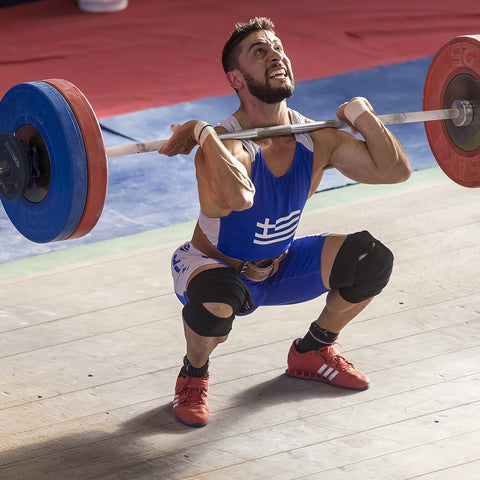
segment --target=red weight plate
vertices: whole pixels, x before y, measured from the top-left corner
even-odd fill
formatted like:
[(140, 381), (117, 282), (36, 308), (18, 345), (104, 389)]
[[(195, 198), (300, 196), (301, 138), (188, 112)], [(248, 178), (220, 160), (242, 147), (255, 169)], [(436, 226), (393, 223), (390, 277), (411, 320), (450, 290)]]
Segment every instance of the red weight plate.
[(102, 133), (96, 116), (89, 102), (80, 90), (67, 80), (59, 79), (48, 79), (43, 81), (55, 88), (66, 100), (73, 112), (79, 125), (82, 136), (87, 158), (88, 172), (88, 181), (87, 196), (83, 214), (79, 223), (68, 239), (73, 239), (83, 237), (93, 229), (101, 215), (105, 201), (108, 181), (108, 167), (106, 153)]
[[(480, 35), (456, 37), (445, 44), (434, 57), (427, 74), (424, 90), (424, 99), (423, 106), (424, 110), (451, 108), (451, 101), (456, 95), (470, 98), (455, 98), (459, 100), (472, 100), (478, 103), (480, 96)], [(454, 182), (467, 187), (480, 187), (480, 115), (475, 115), (474, 123), (467, 127), (454, 127), (452, 120), (425, 122), (425, 129), (432, 152), (441, 168)]]

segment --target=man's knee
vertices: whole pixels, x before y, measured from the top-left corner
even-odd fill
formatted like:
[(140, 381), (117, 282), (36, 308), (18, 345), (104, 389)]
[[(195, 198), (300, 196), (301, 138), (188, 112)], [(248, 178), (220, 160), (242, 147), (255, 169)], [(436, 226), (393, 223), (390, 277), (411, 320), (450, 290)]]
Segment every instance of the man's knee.
[[(230, 268), (216, 268), (200, 272), (190, 282), (187, 289), (187, 296), (189, 301), (183, 308), (183, 317), (187, 325), (198, 335), (209, 337), (222, 337), (229, 334), (236, 314), (244, 311), (246, 305), (252, 305), (250, 294), (246, 286), (235, 271)], [(206, 309), (205, 304), (211, 304)]]
[(379, 294), (388, 283), (393, 267), (393, 255), (390, 250), (366, 231), (349, 234), (340, 248), (335, 259), (330, 276), (330, 287), (338, 290), (343, 299), (351, 303), (358, 303)]

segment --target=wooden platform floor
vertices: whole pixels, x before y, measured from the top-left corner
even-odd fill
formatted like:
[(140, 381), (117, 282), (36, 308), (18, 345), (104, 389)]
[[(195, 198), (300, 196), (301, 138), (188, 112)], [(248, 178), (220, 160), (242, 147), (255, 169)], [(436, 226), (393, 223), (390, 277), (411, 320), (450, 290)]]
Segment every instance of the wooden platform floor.
[(389, 288), (344, 330), (339, 340), (346, 357), (371, 377), (372, 387), (358, 394), (285, 376), (286, 356), (293, 338), (303, 335), (322, 307), (323, 298), (298, 306), (265, 308), (237, 321), (229, 341), (219, 347), (211, 358), (210, 424), (202, 429), (187, 428), (174, 419), (171, 408), (174, 384), (185, 352), (179, 305), (173, 293), (169, 270), (170, 254), (185, 237), (160, 245), (18, 275), (0, 280), (0, 479), (4, 480), (86, 480), (203, 479), (348, 480), (472, 480), (480, 478), (480, 190), (462, 188), (441, 177), (436, 181), (404, 188), (386, 189), (377, 194), (314, 209), (305, 214), (299, 233), (328, 231), (343, 233), (367, 228), (391, 247), (397, 261)]

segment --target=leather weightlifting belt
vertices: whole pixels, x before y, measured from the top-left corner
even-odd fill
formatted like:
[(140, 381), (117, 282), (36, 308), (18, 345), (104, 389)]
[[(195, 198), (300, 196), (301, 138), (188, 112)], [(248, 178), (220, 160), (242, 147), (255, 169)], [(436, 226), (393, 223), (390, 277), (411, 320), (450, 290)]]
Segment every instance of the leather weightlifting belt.
[(250, 261), (244, 262), (241, 260), (226, 256), (217, 249), (209, 240), (201, 229), (197, 221), (191, 242), (193, 246), (207, 256), (220, 260), (248, 279), (255, 282), (260, 282), (275, 274), (278, 270), (280, 262), (284, 259), (288, 252), (287, 250), (277, 257), (269, 259), (256, 261)]

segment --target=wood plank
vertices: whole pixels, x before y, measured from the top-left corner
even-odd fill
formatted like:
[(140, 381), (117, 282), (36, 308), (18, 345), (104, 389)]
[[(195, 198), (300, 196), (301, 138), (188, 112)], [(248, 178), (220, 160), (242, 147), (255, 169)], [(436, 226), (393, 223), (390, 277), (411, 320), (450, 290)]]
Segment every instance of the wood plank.
[[(416, 475), (405, 480), (411, 480), (415, 479), (420, 480), (457, 480), (462, 478), (469, 479), (477, 478), (480, 471), (480, 460), (478, 461), (470, 461), (450, 467), (442, 468), (433, 472), (422, 475)], [(460, 446), (456, 445), (452, 445), (449, 450), (455, 451)]]
[(338, 206), (306, 213), (301, 228), (302, 234), (349, 225), (349, 231), (366, 227), (380, 233), (396, 254), (396, 267), (389, 287), (341, 333), (342, 352), (373, 379), (371, 389), (357, 394), (316, 383), (295, 380), (283, 375), (288, 349), (294, 336), (302, 336), (323, 305), (322, 299), (291, 307), (270, 307), (238, 320), (229, 340), (212, 354), (210, 400), (211, 422), (205, 429), (189, 429), (175, 421), (171, 408), (173, 386), (185, 350), (178, 302), (173, 295), (168, 263), (175, 243), (23, 277), (1, 281), (0, 340), (0, 478), (63, 479), (130, 479), (309, 478), (443, 479), (442, 472), (466, 472), (478, 467), (480, 369), (480, 264), (478, 194), (472, 190), (442, 184), (382, 197)]
[[(210, 430), (189, 430), (175, 440), (170, 434), (180, 434), (178, 424), (159, 426), (135, 433), (120, 431), (105, 441), (91, 441), (74, 450), (66, 448), (61, 452), (22, 460), (19, 466), (25, 471), (49, 473), (51, 479), (63, 478), (72, 469), (81, 471), (77, 478), (89, 478), (90, 472), (112, 478), (109, 474), (112, 470), (117, 475), (124, 469), (134, 478), (148, 478), (153, 469), (164, 472), (166, 478), (187, 478), (191, 475), (200, 478), (257, 478), (258, 472), (271, 470), (258, 465), (277, 463), (275, 471), (279, 478), (294, 478), (295, 464), (305, 466), (302, 475), (340, 469), (348, 471), (346, 467), (371, 462), (380, 462), (385, 455), (393, 459), (398, 455), (402, 463), (406, 461), (405, 452), (414, 448), (424, 449), (441, 440), (477, 432), (479, 427), (479, 403), (470, 387), (471, 382), (479, 382), (480, 376), (449, 382), (351, 406), (335, 406), (336, 396), (329, 397), (331, 409), (322, 414), (310, 413), (299, 418), (292, 412), (282, 419), (281, 413), (289, 410), (286, 405), (275, 402), (277, 423), (267, 428), (261, 420), (266, 414), (243, 406), (244, 421), (248, 421), (250, 428), (239, 433), (238, 418), (228, 421), (230, 414), (223, 416), (228, 429), (216, 427)], [(479, 451), (472, 444), (461, 459), (478, 459)], [(15, 463), (10, 463), (4, 473), (15, 474)], [(311, 398), (304, 398), (303, 403), (312, 405)], [(291, 405), (295, 405), (295, 398), (291, 395)], [(399, 404), (408, 406), (398, 409)]]
[[(354, 428), (367, 429), (358, 410), (367, 407), (374, 420), (387, 423), (404, 415), (417, 416), (422, 413), (441, 409), (452, 404), (461, 405), (478, 399), (478, 391), (471, 387), (478, 381), (480, 347), (465, 350), (381, 370), (372, 374), (373, 387), (369, 390), (358, 394), (316, 383), (300, 381), (283, 376), (283, 368), (242, 377), (234, 372), (231, 380), (213, 381), (211, 391), (212, 425), (202, 431), (187, 429), (174, 421), (171, 410), (171, 388), (174, 380), (173, 375), (151, 375), (142, 379), (131, 379), (120, 384), (108, 385), (54, 398), (13, 410), (9, 414), (23, 423), (16, 430), (25, 433), (13, 436), (15, 425), (11, 425), (9, 440), (17, 439), (16, 446), (21, 452), (23, 441), (31, 444), (24, 453), (22, 464), (37, 450), (73, 448), (76, 442), (96, 443), (100, 438), (117, 437), (127, 434), (131, 431), (146, 430), (146, 435), (171, 431), (188, 435), (182, 441), (182, 448), (188, 446), (191, 437), (202, 442), (218, 440), (218, 436), (253, 435), (255, 430), (308, 418), (309, 424), (314, 416), (324, 414), (339, 418), (352, 415)], [(170, 438), (159, 435), (157, 450), (169, 445)], [(232, 362), (232, 358), (222, 358), (219, 366), (224, 370)], [(45, 439), (36, 447), (31, 445), (36, 437)], [(88, 418), (84, 417), (93, 407), (98, 413)], [(163, 386), (164, 397), (153, 397)], [(123, 398), (119, 393), (133, 392)], [(1, 424), (8, 428), (5, 417)], [(126, 424), (121, 422), (126, 418), (130, 419)], [(47, 442), (48, 430), (52, 435)], [(115, 424), (119, 431), (111, 430)], [(78, 421), (72, 420), (76, 414)], [(70, 412), (74, 405), (75, 413)], [(454, 382), (454, 387), (447, 382)], [(8, 456), (11, 461), (12, 451)]]
[[(129, 328), (65, 343), (61, 342), (45, 349), (28, 351), (24, 354), (12, 355), (3, 359), (1, 368), (6, 375), (11, 375), (12, 383), (3, 386), (11, 392), (4, 399), (3, 405), (7, 406), (32, 401), (39, 395), (45, 398), (103, 383), (109, 383), (178, 365), (183, 355), (183, 345), (180, 321), (176, 316), (168, 321), (153, 321), (141, 326)], [(248, 356), (250, 351), (256, 356), (255, 342), (237, 347), (234, 340), (243, 336), (248, 339), (251, 335), (248, 327), (262, 322), (262, 334), (254, 339), (266, 345), (279, 342), (290, 343), (295, 332), (288, 320), (296, 306), (288, 309), (275, 308), (277, 313), (280, 309), (285, 320), (283, 328), (272, 329), (264, 319), (266, 310), (256, 312), (248, 323), (242, 324), (241, 318), (232, 335), (232, 341), (219, 348), (216, 354), (221, 354), (225, 348), (227, 352), (235, 352), (235, 347), (243, 355)], [(478, 321), (472, 320), (470, 325), (462, 315), (462, 321), (455, 333), (465, 331), (471, 342), (479, 342), (474, 330)], [(421, 344), (423, 338), (430, 338), (426, 332), (422, 335), (414, 336), (408, 344)], [(302, 321), (297, 330), (301, 336), (307, 330), (309, 322)], [(368, 351), (365, 360), (360, 353), (356, 355), (361, 366), (368, 363)], [(448, 337), (441, 336), (440, 348), (450, 343)], [(390, 344), (384, 336), (386, 353), (382, 358), (391, 355), (389, 351)], [(363, 337), (367, 346), (372, 343), (366, 331)], [(50, 388), (44, 385), (46, 377), (52, 380)], [(398, 355), (398, 361), (402, 361), (400, 357), (406, 354), (401, 350)], [(445, 331), (451, 332), (451, 325), (449, 321)], [(437, 337), (440, 330), (434, 330), (433, 338)], [(122, 358), (127, 358), (128, 362), (122, 362)], [(453, 342), (451, 348), (457, 348)], [(160, 348), (161, 344), (166, 344), (164, 348)], [(57, 368), (60, 361), (62, 368)], [(289, 349), (285, 345), (284, 352)], [(281, 365), (286, 361), (282, 358)], [(21, 370), (21, 376), (16, 375)]]

